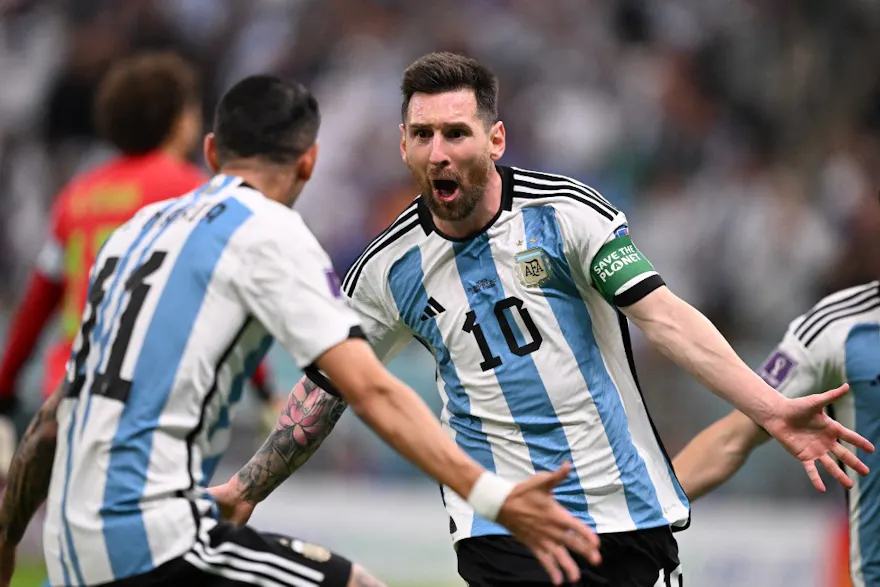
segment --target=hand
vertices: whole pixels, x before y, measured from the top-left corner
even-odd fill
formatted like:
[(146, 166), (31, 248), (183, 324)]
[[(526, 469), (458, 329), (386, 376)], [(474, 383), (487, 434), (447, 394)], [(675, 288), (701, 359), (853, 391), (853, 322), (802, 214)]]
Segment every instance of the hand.
[(0, 541), (0, 587), (9, 587), (16, 563), (16, 547), (10, 545), (4, 541)]
[(226, 520), (235, 524), (242, 525), (248, 521), (256, 505), (240, 498), (238, 491), (228, 482), (227, 483), (209, 488), (207, 490), (213, 497), (217, 503), (220, 510), (221, 517)]
[(823, 410), (849, 391), (849, 384), (821, 394), (786, 400), (784, 410), (769, 421), (764, 428), (781, 443), (784, 448), (801, 461), (813, 485), (821, 492), (827, 490), (817, 470), (816, 461), (821, 462), (828, 472), (846, 488), (852, 487), (853, 482), (831, 456), (831, 454), (863, 477), (870, 470), (855, 454), (838, 442), (844, 441), (869, 453), (874, 451), (873, 444), (860, 435), (846, 428), (828, 416)]
[(530, 548), (550, 576), (554, 584), (562, 584), (564, 571), (568, 581), (577, 582), (580, 578), (580, 571), (567, 549), (580, 553), (596, 566), (601, 562), (598, 536), (587, 526), (573, 517), (555, 500), (552, 491), (571, 472), (571, 465), (567, 463), (555, 471), (537, 474), (516, 485), (501, 508), (497, 521), (510, 530), (517, 539)]

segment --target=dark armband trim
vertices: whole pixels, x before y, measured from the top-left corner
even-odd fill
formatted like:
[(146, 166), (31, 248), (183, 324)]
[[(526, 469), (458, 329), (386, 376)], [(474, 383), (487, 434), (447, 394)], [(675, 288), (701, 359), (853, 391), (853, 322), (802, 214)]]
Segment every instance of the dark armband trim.
[[(307, 378), (326, 392), (337, 397), (342, 397), (339, 391), (326, 376), (318, 368), (316, 364), (312, 363), (303, 370)], [(356, 338), (366, 340), (366, 336), (361, 326), (356, 325), (351, 328), (347, 339)]]
[(639, 301), (655, 290), (665, 285), (665, 282), (659, 274), (654, 274), (639, 282), (622, 293), (614, 297), (614, 305), (621, 308), (629, 306)]

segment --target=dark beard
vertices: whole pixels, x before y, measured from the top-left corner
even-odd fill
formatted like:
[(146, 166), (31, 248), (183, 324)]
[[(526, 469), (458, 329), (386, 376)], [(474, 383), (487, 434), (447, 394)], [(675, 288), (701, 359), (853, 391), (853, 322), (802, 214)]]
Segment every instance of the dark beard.
[(457, 198), (449, 203), (443, 202), (434, 197), (433, 184), (430, 180), (421, 183), (421, 192), (426, 204), (433, 215), (444, 221), (460, 221), (469, 216), (475, 209), (481, 200), (485, 191), (492, 168), (488, 159), (483, 165), (479, 165), (473, 169), (465, 182), (458, 177), (448, 179), (455, 179), (458, 184), (459, 193)]

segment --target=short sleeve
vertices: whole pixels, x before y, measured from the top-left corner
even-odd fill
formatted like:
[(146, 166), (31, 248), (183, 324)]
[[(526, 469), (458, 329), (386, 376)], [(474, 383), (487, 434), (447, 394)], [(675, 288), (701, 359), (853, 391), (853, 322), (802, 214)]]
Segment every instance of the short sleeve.
[(264, 234), (243, 253), (243, 275), (236, 283), (240, 296), (248, 309), (289, 353), (300, 368), (307, 368), (326, 351), (347, 339), (360, 333), (359, 321), (342, 296), (338, 278), (326, 253), (299, 217), (291, 214), (291, 225), (282, 230), (267, 228), (268, 234)]
[(586, 207), (571, 207), (558, 214), (564, 235), (567, 253), (577, 261), (591, 283), (609, 303), (619, 307), (632, 305), (665, 283), (653, 266), (633, 243), (625, 215), (619, 211), (614, 215), (601, 215)]
[(378, 358), (385, 363), (389, 362), (397, 353), (409, 343), (412, 338), (412, 333), (405, 325), (394, 308), (394, 303), (379, 271), (370, 270), (364, 271), (348, 300), (350, 306), (356, 312), (366, 336)]
[(795, 335), (791, 326), (783, 339), (770, 354), (758, 370), (758, 374), (772, 387), (785, 396), (791, 398), (803, 397), (818, 392), (822, 379), (822, 369)]

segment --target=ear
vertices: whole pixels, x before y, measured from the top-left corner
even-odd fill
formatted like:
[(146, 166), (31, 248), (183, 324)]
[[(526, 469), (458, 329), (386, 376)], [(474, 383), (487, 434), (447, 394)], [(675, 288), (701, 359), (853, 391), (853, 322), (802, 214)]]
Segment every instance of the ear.
[(406, 143), (406, 130), (404, 124), (400, 124), (399, 126), (401, 133), (400, 149), (402, 160), (407, 164)]
[(502, 157), (506, 149), (506, 130), (503, 121), (497, 121), (490, 129), (489, 133), (490, 143), (490, 156), (493, 161), (496, 161)]
[(210, 170), (215, 174), (219, 172), (220, 167), (218, 154), (217, 154), (215, 138), (213, 132), (209, 132), (205, 136), (203, 143), (203, 153), (207, 164)]
[(303, 181), (307, 181), (312, 177), (317, 160), (318, 152), (319, 148), (317, 143), (315, 143), (305, 151), (299, 158), (297, 175), (299, 179)]

